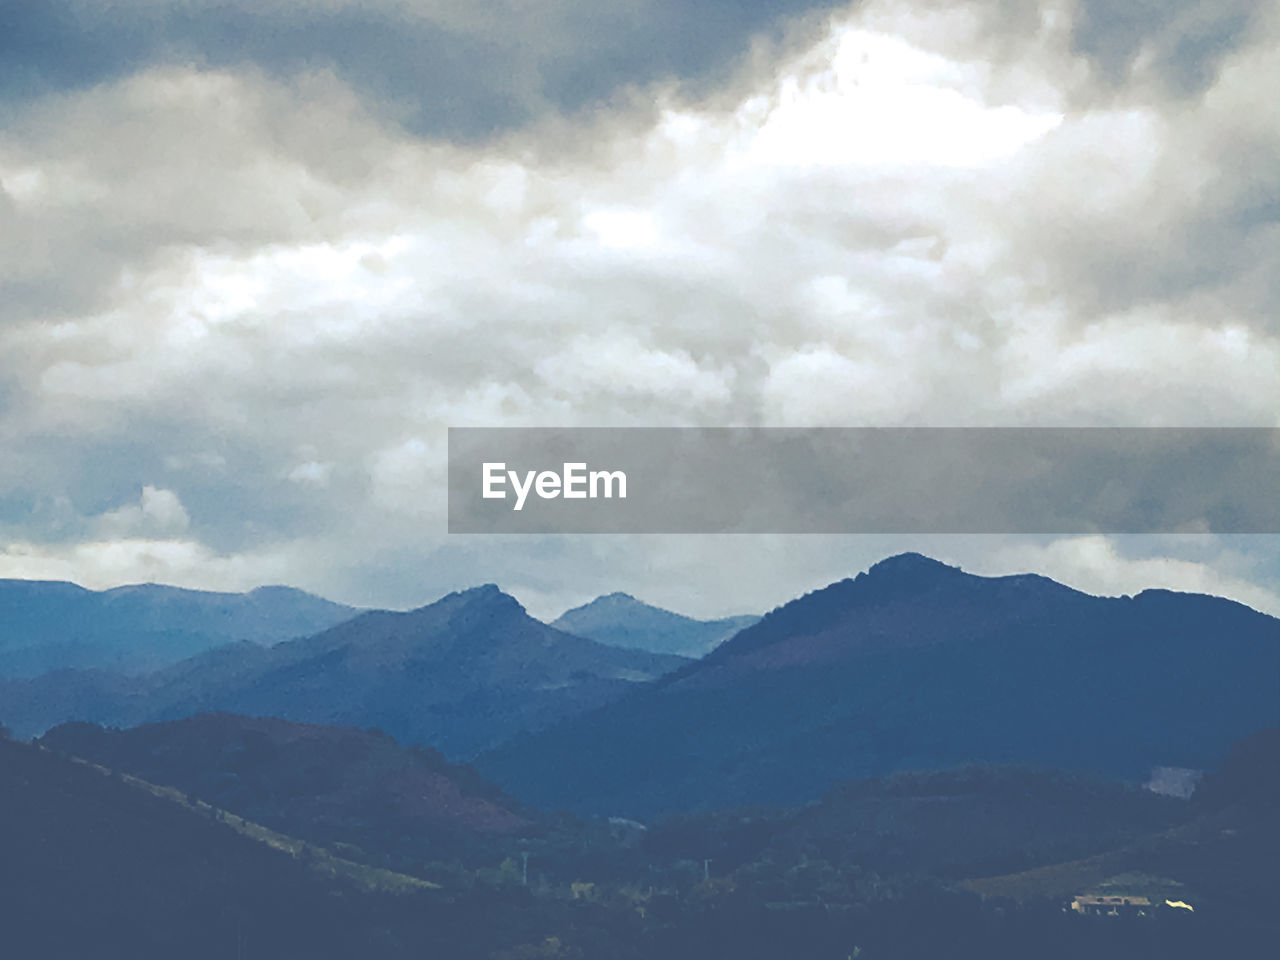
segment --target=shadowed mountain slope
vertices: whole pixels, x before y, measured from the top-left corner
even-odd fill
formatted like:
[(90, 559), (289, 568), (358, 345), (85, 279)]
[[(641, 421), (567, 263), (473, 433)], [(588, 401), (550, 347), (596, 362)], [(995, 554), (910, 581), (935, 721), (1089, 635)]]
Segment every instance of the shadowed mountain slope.
[(1280, 721), (1280, 621), (1228, 600), (1156, 590), (1121, 599), (1092, 597), (1040, 576), (978, 577), (915, 554), (902, 555), (780, 607), (694, 663), (596, 713), (505, 745), (478, 760), (480, 770), (528, 802), (594, 813), (640, 816), (742, 803), (796, 803), (815, 799), (837, 782), (911, 769), (933, 769), (974, 762), (1039, 764), (1136, 779), (1157, 765), (1205, 768), (1238, 738)]
[(89, 766), (27, 744), (0, 739), (0, 881), (3, 954), (7, 957), (185, 958), (302, 958), (367, 955), (380, 920), (352, 884), (322, 875), (307, 862), (236, 832), (210, 810), (191, 807)]
[(403, 748), (381, 731), (299, 724), (268, 718), (256, 719), (227, 714), (203, 714), (174, 722), (145, 725), (128, 730), (106, 730), (96, 725), (73, 723), (54, 728), (39, 740), (38, 744), (167, 786), (286, 833), (321, 841), (336, 839), (359, 843), (370, 829), (380, 833), (446, 836), (457, 833), (505, 833), (529, 823), (513, 801), (468, 768), (452, 765), (433, 749)]

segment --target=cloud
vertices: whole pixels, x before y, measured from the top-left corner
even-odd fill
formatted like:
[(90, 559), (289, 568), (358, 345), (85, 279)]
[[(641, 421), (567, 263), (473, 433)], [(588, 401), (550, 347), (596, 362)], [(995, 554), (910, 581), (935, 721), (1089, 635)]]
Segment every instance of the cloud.
[(905, 378), (876, 355), (861, 359), (845, 355), (824, 344), (805, 350), (786, 354), (772, 364), (763, 388), (763, 398), (776, 426), (806, 424), (822, 426), (847, 425), (852, 421), (865, 425), (892, 425), (918, 408), (927, 388), (922, 378)]
[(705, 369), (685, 350), (668, 351), (647, 347), (634, 336), (614, 331), (603, 335), (586, 335), (578, 337), (565, 348), (538, 361), (534, 371), (546, 389), (574, 401), (589, 403), (603, 391), (621, 397), (638, 396), (650, 407), (662, 405), (677, 409), (703, 410), (726, 404), (730, 398), (735, 374), (733, 368)]
[(333, 467), (331, 462), (322, 463), (310, 460), (299, 464), (289, 471), (286, 478), (295, 483), (304, 484), (322, 487), (327, 486)]
[[(1256, 538), (1263, 558), (1271, 551), (1271, 562), (1258, 563), (1217, 538), (1163, 538), (1155, 555), (1126, 555), (1124, 539), (1090, 536), (1057, 539), (1042, 545), (1025, 544), (1007, 545), (983, 565), (1011, 571), (1019, 569), (1036, 571), (1088, 593), (1112, 596), (1136, 594), (1146, 589), (1164, 589), (1229, 597), (1273, 616), (1280, 616), (1280, 591), (1275, 590), (1273, 538)], [(1198, 557), (1177, 556), (1186, 552), (1200, 553)]]
[(167, 5), (130, 0), (109, 20), (92, 4), (0, 5), (22, 53), (0, 58), (5, 118), (0, 143), (0, 543), (27, 544), (30, 569), (135, 576), (150, 568), (197, 584), (268, 575), (364, 602), (409, 604), (498, 570), (551, 603), (567, 597), (546, 575), (605, 586), (601, 565), (658, 588), (671, 570), (691, 584), (733, 555), (732, 574), (672, 597), (730, 609), (755, 592), (775, 600), (780, 566), (789, 591), (875, 556), (838, 543), (809, 565), (810, 540), (754, 547), (623, 541), (615, 548), (444, 539), (444, 432), (449, 425), (1158, 425), (1276, 425), (1280, 379), (1275, 258), (1280, 171), (1274, 163), (1275, 14), (1179, 5), (1169, 24), (1141, 12), (1110, 21), (1095, 4), (869, 3), (834, 11), (826, 4), (534, 4), (281, 3)]
[(20, 542), (9, 543), (0, 552), (0, 577), (72, 581), (91, 589), (104, 589), (123, 584), (158, 583), (234, 592), (249, 590), (257, 586), (289, 582), (308, 578), (304, 554), (263, 552), (234, 556), (220, 555), (194, 540), (130, 538), (103, 540), (89, 540), (69, 546), (52, 546)]
[(1246, 0), (1228, 0), (1221, 2), (1190, 0), (1153, 6), (1138, 4), (1118, 5), (1101, 0), (1081, 0), (1077, 9), (1072, 35), (1073, 47), (1088, 56), (1106, 82), (1118, 86), (1133, 79), (1134, 74), (1151, 73), (1174, 94), (1186, 96), (1199, 93), (1211, 86), (1225, 58), (1240, 45), (1266, 16), (1262, 5)]
[(782, 165), (922, 165), (930, 167), (977, 167), (1011, 154), (1060, 124), (1062, 114), (1030, 111), (1014, 105), (988, 106), (966, 89), (972, 67), (917, 48), (903, 39), (866, 30), (848, 30), (837, 33), (815, 59), (797, 64), (797, 73), (787, 75), (777, 93), (777, 100), (753, 138), (750, 153), (758, 161)]
[(438, 517), (443, 503), (441, 495), (444, 454), (438, 447), (434, 449), (421, 439), (414, 437), (392, 447), (381, 450), (373, 455), (370, 468), (373, 501), (386, 510), (400, 516), (421, 517)]
[(173, 491), (144, 485), (139, 503), (124, 506), (96, 517), (93, 525), (104, 539), (129, 537), (144, 533), (169, 533), (185, 531), (191, 522), (179, 498)]
[(0, 4), (0, 94), (18, 105), (46, 95), (86, 90), (159, 67), (189, 65), (215, 70), (255, 69), (281, 79), (319, 70), (331, 72), (390, 118), (417, 134), (474, 140), (529, 123), (550, 112), (570, 113), (608, 100), (625, 87), (672, 79), (698, 85), (721, 78), (758, 32), (778, 33), (784, 18), (835, 6), (823, 0), (791, 0), (769, 3), (734, 0), (689, 4), (660, 0), (614, 0), (604, 3), (564, 0), (530, 4), (509, 0), (479, 5), (461, 0), (425, 4), (394, 0), (309, 0), (303, 3), (196, 0), (179, 4), (150, 0), (122, 0), (107, 7), (81, 0), (51, 0), (40, 4), (3, 0)]

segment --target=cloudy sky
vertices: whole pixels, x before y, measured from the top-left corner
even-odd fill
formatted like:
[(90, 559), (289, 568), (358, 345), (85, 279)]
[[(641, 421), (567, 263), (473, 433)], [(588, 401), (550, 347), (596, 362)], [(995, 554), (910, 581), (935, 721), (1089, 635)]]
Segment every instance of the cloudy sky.
[(1122, 4), (1101, 0), (859, 3), (637, 0), (116, 0), (0, 0), (0, 576), (69, 579), (93, 587), (151, 580), (220, 590), (286, 582), (355, 604), (410, 607), (478, 582), (497, 581), (542, 616), (617, 588), (695, 615), (762, 610), (903, 549), (919, 549), (982, 573), (1042, 572), (1092, 592), (1123, 593), (1154, 585), (1222, 593), (1280, 614), (1277, 537), (448, 537), (444, 525), (447, 426), (919, 425), (1268, 426), (1280, 425), (1280, 133), (1277, 5), (1256, 0)]

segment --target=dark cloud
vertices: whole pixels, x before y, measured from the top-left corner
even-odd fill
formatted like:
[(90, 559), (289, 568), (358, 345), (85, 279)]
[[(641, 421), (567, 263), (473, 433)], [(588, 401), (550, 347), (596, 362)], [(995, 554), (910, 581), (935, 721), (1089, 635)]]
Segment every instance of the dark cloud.
[(94, 7), (71, 0), (53, 0), (47, 3), (32, 3), (25, 0), (0, 0), (0, 92), (8, 99), (24, 100), (50, 91), (83, 89), (131, 70), (154, 55), (160, 38), (155, 19), (135, 10), (125, 22), (113, 21), (106, 6)]
[[(1168, 128), (1158, 134), (1165, 144), (1144, 175), (1133, 177), (1131, 194), (1117, 211), (1065, 210), (1040, 188), (1026, 200), (1030, 211), (1023, 253), (1044, 272), (1058, 276), (1054, 289), (1070, 293), (1085, 317), (1159, 304), (1186, 302), (1201, 312), (1206, 306), (1273, 336), (1280, 328), (1275, 308), (1280, 304), (1280, 276), (1275, 269), (1275, 253), (1280, 232), (1280, 171), (1275, 162), (1275, 137), (1248, 117), (1231, 117), (1221, 107), (1205, 109), (1199, 115), (1166, 113)], [(1105, 178), (1106, 151), (1083, 157), (1076, 168), (1081, 172), (1096, 170)], [(1119, 140), (1110, 149), (1116, 159), (1143, 148), (1144, 144)], [(1252, 75), (1237, 82), (1239, 88), (1266, 78)], [(1033, 215), (1042, 202), (1052, 209), (1044, 216)], [(1200, 317), (1201, 322), (1226, 319)]]
[(565, 0), (528, 9), (521, 4), (498, 18), (447, 10), (433, 18), (378, 4), (96, 4), (73, 0), (0, 0), (0, 95), (12, 105), (52, 92), (81, 90), (160, 63), (219, 67), (252, 64), (274, 75), (328, 68), (419, 134), (475, 139), (522, 125), (548, 109), (571, 113), (611, 97), (619, 88), (672, 78), (703, 89), (721, 79), (757, 33), (779, 34), (788, 18), (841, 5), (826, 0), (785, 0), (773, 3), (725, 0), (693, 4), (663, 0), (606, 3)]
[(127, 434), (69, 437), (48, 435), (29, 438), (9, 449), (20, 458), (18, 476), (0, 476), (0, 537), (49, 543), (66, 543), (95, 537), (95, 518), (137, 503), (144, 486), (177, 491), (193, 522), (188, 532), (214, 551), (232, 553), (298, 535), (300, 531), (330, 529), (336, 516), (365, 492), (368, 480), (345, 471), (323, 488), (311, 490), (289, 480), (286, 473), (297, 458), (255, 436), (222, 436), (204, 425), (149, 416), (136, 418)]
[(608, 98), (620, 86), (676, 78), (691, 93), (702, 98), (723, 87), (753, 37), (762, 36), (777, 44), (798, 37), (787, 29), (796, 18), (849, 6), (832, 0), (779, 0), (773, 3), (756, 0), (712, 0), (694, 4), (679, 0), (647, 0), (634, 4), (563, 4), (557, 31), (565, 38), (573, 38), (574, 54), (544, 65), (545, 94), (560, 107), (574, 110)]
[[(251, 64), (271, 75), (288, 76), (304, 71), (330, 70), (415, 134), (476, 141), (524, 125), (550, 112), (573, 114), (636, 86), (671, 80), (698, 98), (723, 89), (755, 39), (764, 36), (776, 44), (806, 36), (795, 24), (806, 19), (818, 26), (824, 13), (851, 6), (832, 0), (707, 0), (698, 4), (680, 0), (560, 0), (536, 4), (495, 4), (481, 12), (466, 3), (432, 5), (421, 12), (390, 2), (237, 3), (175, 3), (0, 0), (0, 104), (16, 108), (44, 94), (85, 89), (158, 64), (235, 67)], [(1141, 57), (1166, 92), (1178, 97), (1198, 94), (1210, 86), (1226, 56), (1258, 32), (1262, 5), (1250, 0), (1114, 3), (1109, 0), (1080, 0), (1073, 14), (1072, 41), (1075, 51), (1089, 58), (1105, 88), (1116, 89), (1130, 82)], [(991, 58), (1000, 59), (1041, 27), (1030, 6), (993, 0), (980, 6)]]
[(332, 69), (370, 96), (385, 101), (417, 130), (475, 136), (524, 119), (504, 74), (502, 46), (421, 21), (404, 22), (370, 4), (332, 9), (303, 4), (290, 11), (235, 6), (231, 4), (154, 6), (89, 4), (68, 0), (34, 4), (21, 0), (0, 0), (0, 94), (18, 104), (47, 93), (85, 89), (154, 65), (171, 64), (217, 67), (254, 64), (270, 73), (288, 74), (310, 69)]
[(1111, 86), (1123, 85), (1130, 77), (1141, 54), (1150, 53), (1150, 67), (1171, 93), (1180, 97), (1199, 94), (1211, 85), (1226, 56), (1248, 39), (1260, 19), (1265, 5), (1254, 0), (1176, 0), (1172, 2), (1116, 2), (1112, 0), (1080, 0), (1073, 31), (1074, 48), (1090, 58)]

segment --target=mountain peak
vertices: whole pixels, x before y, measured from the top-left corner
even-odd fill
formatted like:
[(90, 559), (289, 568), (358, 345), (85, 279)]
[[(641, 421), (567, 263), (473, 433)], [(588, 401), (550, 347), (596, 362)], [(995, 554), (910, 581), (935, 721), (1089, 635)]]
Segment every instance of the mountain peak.
[(584, 616), (609, 616), (638, 610), (643, 611), (655, 611), (660, 610), (624, 592), (616, 591), (611, 593), (601, 595), (581, 605), (567, 610), (553, 625), (562, 623), (579, 622)]
[(935, 578), (942, 575), (962, 573), (959, 567), (948, 565), (916, 552), (905, 552), (880, 561), (869, 568), (866, 575), (880, 579), (906, 580), (917, 581), (926, 578)]
[(645, 602), (628, 593), (617, 591), (594, 598), (582, 605), (569, 609), (551, 624), (574, 632), (574, 628), (581, 628), (589, 624), (597, 624), (600, 618), (639, 617), (648, 620), (656, 617), (664, 621), (695, 622), (691, 619)]
[(248, 591), (247, 595), (259, 598), (281, 598), (310, 597), (315, 596), (299, 588), (279, 584), (260, 585)]
[[(472, 613), (480, 612), (489, 615), (496, 613), (526, 613), (525, 609), (516, 598), (504, 592), (495, 583), (487, 583), (450, 593), (431, 603), (406, 612), (418, 616), (431, 616), (442, 613), (452, 615), (466, 611)], [(382, 616), (384, 611), (372, 611), (373, 616)]]
[(724, 640), (758, 618), (740, 617), (703, 621), (652, 605), (624, 592), (612, 592), (567, 611), (551, 623), (553, 627), (612, 646), (689, 657), (700, 657)]
[(478, 606), (495, 610), (506, 610), (524, 613), (525, 609), (516, 598), (506, 593), (497, 585), (493, 583), (488, 583), (457, 592), (443, 599), (454, 600), (457, 604), (469, 606)]

